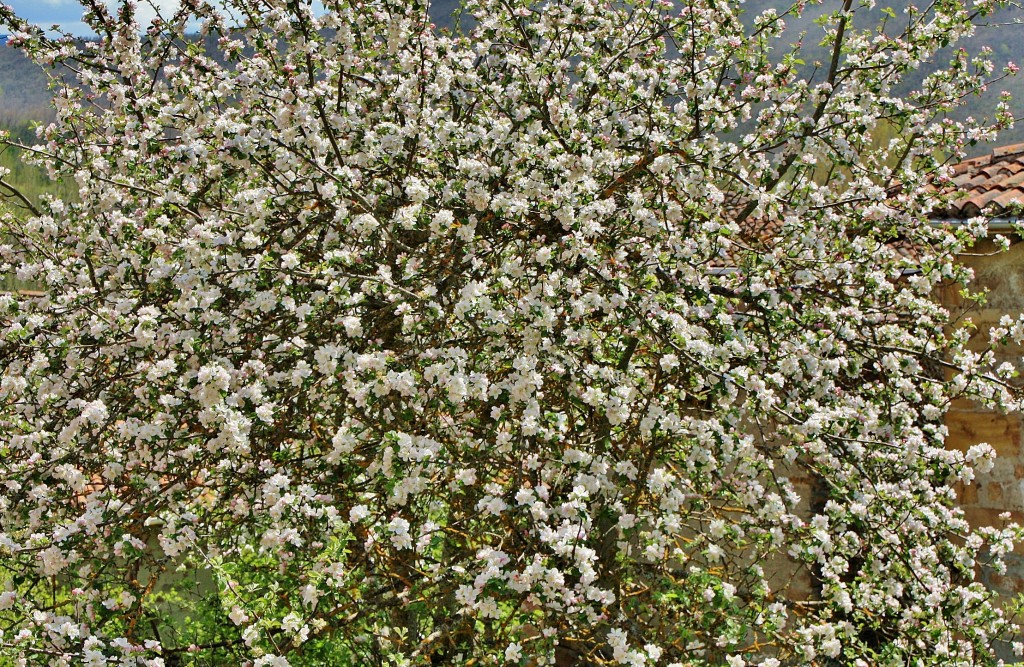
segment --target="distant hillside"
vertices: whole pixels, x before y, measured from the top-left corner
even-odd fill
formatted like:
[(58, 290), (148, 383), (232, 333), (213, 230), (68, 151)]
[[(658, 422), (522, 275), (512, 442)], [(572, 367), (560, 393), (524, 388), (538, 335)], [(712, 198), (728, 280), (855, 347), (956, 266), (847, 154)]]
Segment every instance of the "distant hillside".
[(48, 118), (52, 113), (50, 106), (51, 95), (48, 90), (46, 76), (41, 68), (34, 64), (19, 50), (0, 45), (0, 121), (8, 125), (16, 124), (18, 120)]
[[(974, 35), (937, 54), (933, 63), (926, 63), (896, 90), (897, 94), (905, 94), (915, 89), (926, 75), (947, 64), (954, 54), (955, 49), (963, 48), (972, 56), (980, 54), (984, 46), (992, 49), (991, 59), (999, 73), (1010, 61), (1024, 67), (1024, 23), (1024, 7), (1013, 5), (981, 20)], [(1015, 128), (1002, 132), (998, 140), (1000, 144), (1024, 142), (1024, 72), (999, 82), (972, 98), (952, 115), (954, 119), (990, 117), (1002, 91), (1010, 92), (1013, 97), (1013, 111), (1021, 121)], [(809, 76), (815, 65), (825, 65), (831, 53), (819, 44), (825, 32), (816, 22), (824, 15), (835, 10), (839, 3), (826, 0), (820, 6), (808, 2), (804, 13), (800, 18), (786, 17), (787, 30), (778, 44), (787, 45), (796, 41), (804, 34), (801, 59), (805, 61)], [(863, 3), (854, 2), (854, 28), (876, 30), (886, 19), (886, 12), (891, 9), (896, 18), (887, 20), (885, 33), (898, 34), (906, 24), (904, 9), (908, 4), (907, 0), (878, 0), (874, 7), (869, 8)], [(776, 0), (745, 0), (746, 16), (751, 19), (769, 8), (787, 7), (792, 3)], [(979, 145), (974, 149), (973, 154), (984, 154), (990, 152), (992, 148)], [(929, 3), (917, 3), (920, 9)], [(823, 72), (819, 70), (818, 78), (823, 78)]]
[[(28, 119), (45, 120), (52, 117), (45, 74), (17, 49), (0, 46), (0, 124), (13, 125)], [(1024, 65), (1024, 26), (1011, 24), (1012, 20), (1024, 18), (1024, 10), (1018, 8), (1005, 10), (990, 21), (1009, 25), (979, 28), (975, 36), (959, 45), (976, 54), (986, 44), (993, 49), (993, 58), (998, 69), (1010, 61)], [(824, 30), (814, 22), (827, 10), (823, 7), (810, 4), (800, 19), (790, 18), (785, 38), (779, 43), (786, 44), (797, 39), (805, 31), (803, 58), (810, 71), (815, 60), (827, 61), (827, 53), (818, 45)], [(999, 83), (984, 94), (970, 100), (967, 108), (958, 112), (958, 116), (988, 116), (1002, 89), (1014, 95), (1014, 106), (1018, 117), (1024, 118), (1024, 73)], [(883, 2), (873, 9), (857, 8), (855, 24), (862, 28), (879, 24), (885, 6), (893, 6), (898, 17), (902, 17), (903, 2)], [(454, 12), (460, 0), (435, 0), (432, 4), (432, 13), (439, 28), (452, 28)], [(767, 8), (789, 6), (778, 0), (747, 0), (745, 4), (746, 16), (752, 18)], [(1000, 135), (1000, 143), (1024, 142), (1024, 119), (1017, 127)], [(917, 81), (908, 81), (905, 87), (909, 91)], [(978, 153), (988, 152), (989, 148), (978, 146)], [(829, 9), (834, 8), (835, 2), (825, 2)]]

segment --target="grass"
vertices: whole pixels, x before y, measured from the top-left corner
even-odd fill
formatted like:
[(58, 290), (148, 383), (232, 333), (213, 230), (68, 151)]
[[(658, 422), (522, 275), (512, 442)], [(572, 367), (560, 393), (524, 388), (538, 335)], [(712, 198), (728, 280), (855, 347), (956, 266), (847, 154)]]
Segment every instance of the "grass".
[[(32, 201), (38, 201), (43, 194), (51, 194), (66, 199), (74, 199), (77, 195), (77, 189), (71, 184), (51, 180), (43, 168), (27, 163), (23, 149), (8, 145), (0, 147), (0, 167), (11, 171), (4, 179), (16, 186), (22, 194)], [(9, 132), (9, 140), (16, 144), (31, 145), (37, 142), (34, 129), (35, 123), (27, 121), (0, 121), (0, 132)]]

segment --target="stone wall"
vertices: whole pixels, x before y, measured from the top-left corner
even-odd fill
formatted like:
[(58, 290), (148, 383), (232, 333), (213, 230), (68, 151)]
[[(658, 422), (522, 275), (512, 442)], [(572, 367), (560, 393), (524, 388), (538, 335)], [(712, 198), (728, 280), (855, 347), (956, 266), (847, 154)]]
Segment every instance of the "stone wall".
[[(962, 506), (972, 525), (1001, 525), (1000, 513), (1010, 512), (1013, 520), (1024, 522), (1024, 452), (1021, 447), (1022, 419), (1020, 413), (1000, 414), (982, 409), (969, 401), (957, 401), (951, 408), (946, 421), (949, 432), (946, 446), (964, 451), (975, 443), (987, 442), (996, 450), (997, 459), (992, 471), (978, 475), (974, 483), (959, 489)], [(966, 312), (978, 328), (971, 346), (980, 350), (987, 346), (988, 330), (1005, 315), (1016, 317), (1024, 312), (1024, 243), (1016, 242), (1006, 253), (995, 253), (996, 247), (989, 241), (982, 241), (962, 261), (975, 270), (974, 288), (988, 291), (986, 304)], [(1011, 571), (1005, 576), (983, 572), (986, 582), (1004, 593), (1024, 593), (1024, 549), (1011, 558)], [(1021, 365), (1023, 349), (1017, 348), (1000, 351), (1000, 358)], [(963, 306), (960, 297), (951, 291), (945, 298), (946, 304), (955, 309)]]

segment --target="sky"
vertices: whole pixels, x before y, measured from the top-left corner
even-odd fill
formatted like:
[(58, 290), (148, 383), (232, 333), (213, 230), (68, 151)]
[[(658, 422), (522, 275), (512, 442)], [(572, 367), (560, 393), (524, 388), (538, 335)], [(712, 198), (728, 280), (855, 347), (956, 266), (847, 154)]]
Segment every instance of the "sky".
[[(62, 29), (76, 36), (89, 36), (94, 33), (81, 21), (83, 9), (77, 0), (2, 0), (11, 6), (19, 16), (48, 30), (54, 24), (60, 25)], [(159, 7), (162, 14), (167, 17), (177, 6), (176, 0), (138, 0), (138, 17), (140, 24), (147, 25), (155, 15), (154, 6)], [(108, 5), (114, 4), (108, 0)]]
[[(16, 14), (46, 30), (56, 24), (63, 30), (75, 36), (82, 37), (94, 36), (94, 32), (81, 20), (84, 10), (79, 0), (0, 0), (13, 8)], [(165, 18), (169, 18), (179, 6), (178, 0), (135, 0), (138, 23), (144, 30), (158, 13)], [(321, 0), (307, 0), (315, 14), (325, 11)], [(433, 6), (452, 7), (458, 0), (434, 0)], [(102, 0), (107, 6), (112, 8), (120, 5), (125, 0)], [(223, 6), (216, 0), (211, 0), (215, 6)], [(198, 24), (188, 26), (190, 30), (196, 28)]]

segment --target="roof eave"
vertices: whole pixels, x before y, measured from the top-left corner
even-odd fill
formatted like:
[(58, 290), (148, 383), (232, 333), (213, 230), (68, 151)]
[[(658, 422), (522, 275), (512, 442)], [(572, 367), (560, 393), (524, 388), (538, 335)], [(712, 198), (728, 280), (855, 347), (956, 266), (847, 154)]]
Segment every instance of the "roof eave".
[[(1016, 217), (996, 217), (987, 221), (986, 227), (989, 232), (998, 233), (1013, 233), (1017, 232), (1018, 227), (1024, 227), (1024, 220)], [(967, 221), (962, 218), (940, 218), (931, 220), (933, 225), (962, 225)]]

